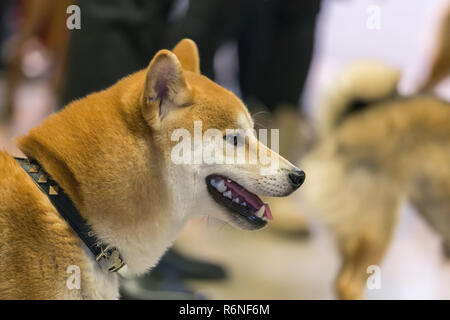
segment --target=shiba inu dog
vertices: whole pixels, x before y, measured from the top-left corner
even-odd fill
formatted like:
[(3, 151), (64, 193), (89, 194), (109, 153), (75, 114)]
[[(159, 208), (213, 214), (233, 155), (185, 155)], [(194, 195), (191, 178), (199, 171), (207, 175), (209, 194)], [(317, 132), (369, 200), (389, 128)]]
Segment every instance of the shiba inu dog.
[[(200, 215), (211, 215), (244, 229), (253, 230), (264, 227), (271, 216), (269, 206), (257, 196), (287, 196), (304, 182), (305, 174), (259, 141), (255, 135), (241, 136), (239, 129), (253, 129), (252, 119), (243, 103), (233, 94), (200, 74), (197, 47), (193, 41), (184, 38), (172, 51), (162, 49), (155, 55), (146, 69), (126, 77), (107, 89), (71, 103), (62, 111), (53, 115), (16, 142), (28, 158), (36, 161), (67, 195), (100, 243), (116, 248), (127, 265), (118, 272), (140, 274), (154, 266), (190, 218)], [(33, 181), (14, 158), (2, 151), (0, 160), (0, 299), (111, 299), (118, 298), (118, 274), (105, 271), (96, 263), (95, 258), (50, 201), (59, 190), (54, 188), (45, 195), (38, 186), (41, 180)], [(203, 131), (214, 129), (219, 131), (225, 160), (232, 160), (237, 155), (225, 153), (225, 148), (257, 150), (275, 159), (278, 164), (272, 175), (261, 174), (261, 163), (215, 164), (200, 163), (184, 164), (173, 164), (172, 152), (177, 143), (173, 138), (173, 132), (182, 129), (194, 135), (194, 123), (201, 121)], [(67, 286), (68, 278), (73, 270), (80, 274), (79, 286)]]
[(400, 97), (395, 91), (401, 74), (396, 70), (375, 62), (359, 62), (346, 69), (324, 96), (317, 128), (319, 138), (310, 152), (301, 159), (304, 169), (308, 172), (309, 182), (302, 191), (301, 195), (293, 195), (295, 201), (288, 199), (293, 210), (303, 204), (303, 212), (318, 216), (334, 235), (342, 260), (342, 265), (336, 280), (336, 289), (339, 299), (362, 299), (368, 276), (367, 267), (380, 264), (393, 235), (402, 205), (408, 200), (436, 230), (441, 236), (445, 246), (450, 247), (450, 152), (450, 104), (431, 96)]

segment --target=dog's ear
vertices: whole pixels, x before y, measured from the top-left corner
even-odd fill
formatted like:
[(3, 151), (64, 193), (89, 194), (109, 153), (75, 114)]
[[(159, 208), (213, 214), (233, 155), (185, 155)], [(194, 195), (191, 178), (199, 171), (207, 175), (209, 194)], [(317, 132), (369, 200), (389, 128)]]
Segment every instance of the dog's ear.
[(146, 75), (143, 99), (143, 113), (146, 120), (151, 122), (160, 121), (173, 109), (184, 106), (191, 103), (192, 99), (191, 89), (183, 75), (183, 71), (181, 67), (180, 63), (175, 54), (168, 50), (160, 50), (154, 57), (150, 63)]
[(191, 72), (200, 73), (198, 48), (193, 40), (186, 38), (179, 41), (172, 51), (178, 58), (181, 64), (182, 68), (186, 70)]

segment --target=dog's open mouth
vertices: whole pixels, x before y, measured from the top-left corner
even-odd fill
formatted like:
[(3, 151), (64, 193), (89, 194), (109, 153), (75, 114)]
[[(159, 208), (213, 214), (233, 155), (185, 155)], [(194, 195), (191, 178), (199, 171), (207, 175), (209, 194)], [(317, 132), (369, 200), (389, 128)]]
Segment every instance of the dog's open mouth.
[(263, 202), (260, 198), (229, 178), (214, 174), (208, 176), (206, 179), (207, 188), (213, 199), (221, 205), (229, 209), (232, 213), (237, 214), (244, 218), (249, 222), (258, 227), (262, 227), (266, 225), (268, 220), (273, 219), (269, 205)]

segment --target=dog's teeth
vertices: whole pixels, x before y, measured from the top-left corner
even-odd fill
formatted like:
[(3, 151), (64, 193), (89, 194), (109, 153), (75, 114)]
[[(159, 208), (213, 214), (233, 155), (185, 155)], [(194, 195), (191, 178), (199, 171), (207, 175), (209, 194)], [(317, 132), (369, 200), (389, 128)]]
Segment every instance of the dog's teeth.
[(224, 180), (220, 180), (217, 184), (216, 182), (216, 186), (215, 186), (218, 191), (221, 192), (221, 193), (226, 191), (227, 189), (227, 187), (225, 185)]
[(237, 197), (232, 200), (232, 201), (239, 204), (240, 202), (239, 197), (238, 199)]
[(223, 192), (223, 196), (228, 198), (231, 199), (232, 199), (232, 194), (231, 190), (226, 191), (228, 192)]
[(231, 179), (227, 179), (227, 182), (231, 183), (232, 182)]
[(212, 179), (211, 178), (210, 183), (213, 187), (216, 187), (216, 183), (214, 179)]
[(245, 201), (241, 203), (243, 206), (247, 206), (247, 203)]
[(260, 218), (262, 218), (264, 214), (265, 210), (265, 206), (262, 206), (258, 211), (253, 214)]

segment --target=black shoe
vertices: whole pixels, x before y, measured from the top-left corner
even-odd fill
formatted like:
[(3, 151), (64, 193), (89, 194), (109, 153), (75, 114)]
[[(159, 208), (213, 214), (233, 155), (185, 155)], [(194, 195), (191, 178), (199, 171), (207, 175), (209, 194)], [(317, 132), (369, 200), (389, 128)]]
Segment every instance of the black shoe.
[(120, 294), (122, 300), (204, 300), (205, 297), (189, 289), (179, 276), (177, 272), (175, 272), (170, 268), (158, 264), (155, 268), (145, 275), (132, 279), (121, 279)]
[(227, 278), (227, 274), (225, 268), (219, 265), (208, 262), (183, 255), (178, 251), (174, 249), (170, 249), (163, 257), (158, 265), (158, 266), (170, 268), (175, 272), (177, 272), (180, 278), (186, 279), (205, 280), (223, 280)]

